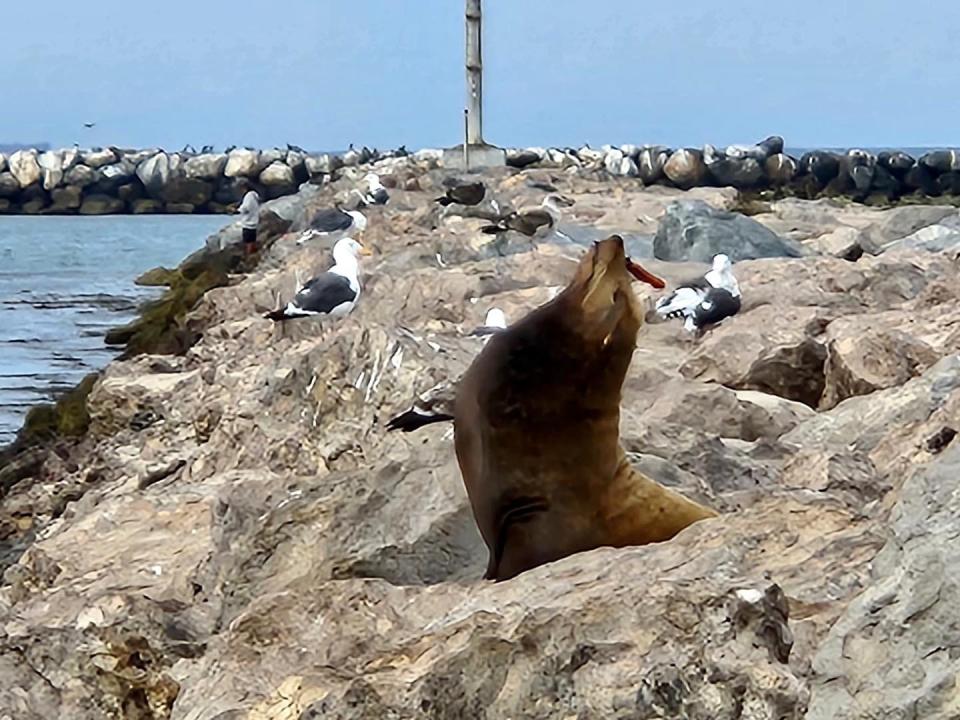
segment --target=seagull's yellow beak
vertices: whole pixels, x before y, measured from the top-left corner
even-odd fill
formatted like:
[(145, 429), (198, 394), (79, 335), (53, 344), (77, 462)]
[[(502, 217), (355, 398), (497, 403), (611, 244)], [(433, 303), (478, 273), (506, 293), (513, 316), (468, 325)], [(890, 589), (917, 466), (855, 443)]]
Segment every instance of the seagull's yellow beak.
[(365, 245), (361, 245), (361, 247), (359, 251), (359, 254), (365, 256), (372, 256), (373, 254), (371, 250), (366, 246)]

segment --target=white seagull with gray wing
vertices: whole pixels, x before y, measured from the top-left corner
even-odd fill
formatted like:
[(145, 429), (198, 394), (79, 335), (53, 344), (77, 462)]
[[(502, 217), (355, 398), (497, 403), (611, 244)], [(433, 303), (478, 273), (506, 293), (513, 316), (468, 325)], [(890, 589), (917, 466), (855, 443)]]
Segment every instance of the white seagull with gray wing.
[(331, 269), (313, 278), (302, 286), (291, 301), (285, 307), (265, 313), (264, 317), (277, 322), (299, 318), (321, 316), (336, 317), (348, 314), (354, 307), (359, 299), (361, 291), (358, 275), (358, 255), (371, 255), (369, 251), (353, 238), (343, 238), (334, 246), (333, 255), (335, 263)]
[(711, 269), (703, 277), (681, 285), (671, 293), (656, 302), (655, 311), (663, 319), (684, 317), (684, 329), (699, 336), (709, 326), (715, 325), (739, 312), (741, 305), (741, 294), (738, 282), (732, 272), (732, 265), (727, 255), (719, 254), (714, 256)]
[(317, 211), (310, 220), (307, 228), (296, 241), (298, 245), (317, 238), (331, 240), (337, 240), (354, 236), (365, 231), (367, 224), (366, 218), (361, 212), (354, 210), (343, 210), (337, 207)]

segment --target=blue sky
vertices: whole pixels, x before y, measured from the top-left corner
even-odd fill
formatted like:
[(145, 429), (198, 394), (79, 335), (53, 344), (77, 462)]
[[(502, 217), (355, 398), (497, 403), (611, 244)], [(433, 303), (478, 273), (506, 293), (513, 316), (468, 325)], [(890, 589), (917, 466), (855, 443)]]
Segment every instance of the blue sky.
[[(960, 48), (954, 37), (960, 22), (960, 3), (955, 0), (806, 0), (802, 3), (745, 0), (484, 0), (485, 138), (500, 145), (558, 145), (660, 142), (671, 145), (746, 142), (777, 132), (792, 146), (918, 146), (960, 143), (960, 93), (956, 93)], [(0, 142), (16, 140), (179, 148), (187, 143), (270, 145), (292, 142), (313, 149), (332, 149), (354, 144), (416, 147), (453, 145), (461, 139), (464, 98), (463, 0), (277, 0), (255, 3), (244, 0), (165, 0), (147, 3), (124, 0), (48, 0), (44, 3), (6, 3), (0, 14), (5, 30), (0, 46)], [(99, 123), (91, 132), (80, 128), (86, 119)]]

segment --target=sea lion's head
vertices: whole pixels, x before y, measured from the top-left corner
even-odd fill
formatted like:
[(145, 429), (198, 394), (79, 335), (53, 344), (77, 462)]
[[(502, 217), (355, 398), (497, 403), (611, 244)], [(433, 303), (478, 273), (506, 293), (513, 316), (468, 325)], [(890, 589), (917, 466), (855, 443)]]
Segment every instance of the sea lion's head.
[(664, 281), (627, 257), (622, 237), (618, 235), (611, 236), (595, 243), (581, 259), (573, 279), (564, 292), (565, 300), (576, 304), (579, 309), (580, 330), (584, 337), (596, 336), (607, 337), (626, 315), (635, 331), (641, 324), (643, 315), (631, 286), (634, 279), (644, 282), (656, 288), (664, 288)]

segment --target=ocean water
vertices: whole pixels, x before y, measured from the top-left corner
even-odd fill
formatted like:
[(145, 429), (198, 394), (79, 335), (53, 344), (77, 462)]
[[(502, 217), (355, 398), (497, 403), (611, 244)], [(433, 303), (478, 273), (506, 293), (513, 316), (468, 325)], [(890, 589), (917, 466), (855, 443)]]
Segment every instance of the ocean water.
[(0, 446), (12, 441), (28, 409), (36, 403), (53, 400), (57, 393), (70, 388), (88, 373), (101, 368), (119, 352), (104, 345), (104, 332), (133, 319), (140, 303), (161, 293), (161, 288), (139, 288), (132, 282), (141, 272), (159, 265), (172, 266), (203, 245), (205, 238), (231, 220), (222, 216), (136, 216), (54, 217), (0, 216)]

